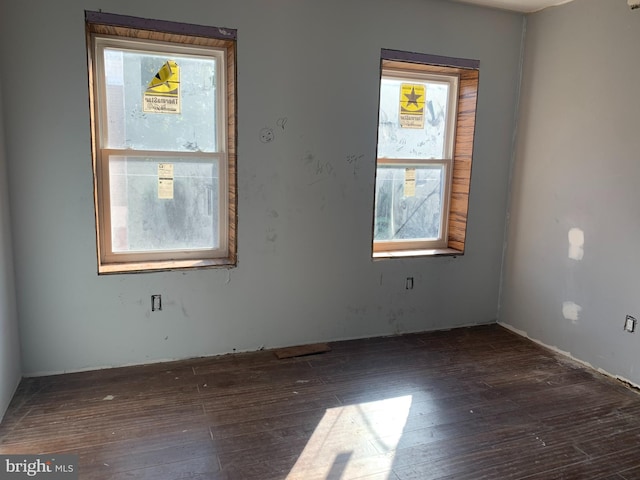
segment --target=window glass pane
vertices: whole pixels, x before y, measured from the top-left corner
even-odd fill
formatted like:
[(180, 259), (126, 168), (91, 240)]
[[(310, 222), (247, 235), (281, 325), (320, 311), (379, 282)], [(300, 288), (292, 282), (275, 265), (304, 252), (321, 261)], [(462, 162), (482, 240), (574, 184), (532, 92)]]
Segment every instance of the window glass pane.
[(450, 88), (448, 83), (430, 82), (415, 80), (401, 80), (383, 77), (381, 81), (378, 144), (378, 158), (435, 159), (445, 159), (445, 153), (448, 97)]
[(142, 53), (113, 48), (104, 48), (104, 58), (108, 131), (105, 148), (123, 149), (128, 148), (144, 150), (197, 151), (215, 152), (218, 148), (216, 141), (216, 59), (172, 54), (163, 55), (152, 53)]
[(440, 238), (445, 170), (443, 165), (401, 167), (379, 166), (377, 170), (375, 205), (374, 241), (411, 240), (436, 240)]
[(218, 247), (219, 211), (220, 194), (218, 163), (209, 159), (200, 160), (175, 158), (149, 158), (114, 156), (109, 159), (112, 252), (139, 252), (169, 250), (212, 249)]

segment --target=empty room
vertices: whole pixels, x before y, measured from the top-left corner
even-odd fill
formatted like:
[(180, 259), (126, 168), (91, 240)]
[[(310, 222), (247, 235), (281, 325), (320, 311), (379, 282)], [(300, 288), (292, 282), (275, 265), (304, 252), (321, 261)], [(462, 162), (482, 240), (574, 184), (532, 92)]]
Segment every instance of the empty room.
[(135, 0), (0, 0), (0, 478), (293, 480), (524, 479), (640, 479), (640, 299), (636, 274), (640, 269), (640, 137), (638, 123), (640, 108), (640, 0)]

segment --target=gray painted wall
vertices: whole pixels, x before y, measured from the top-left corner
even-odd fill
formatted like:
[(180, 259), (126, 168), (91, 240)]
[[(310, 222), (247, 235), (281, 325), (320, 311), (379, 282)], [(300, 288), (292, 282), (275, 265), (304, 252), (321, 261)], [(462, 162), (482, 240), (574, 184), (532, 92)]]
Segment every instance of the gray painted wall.
[[(25, 373), (60, 372), (322, 341), (444, 328), (496, 321), (511, 144), (514, 126), (523, 16), (437, 0), (328, 0), (222, 0), (217, 2), (152, 0), (65, 0), (3, 0), (5, 13), (0, 20), (0, 49), (10, 174), (17, 289)], [(236, 269), (97, 276), (96, 269), (83, 9), (238, 28), (239, 162), (239, 265)], [(480, 59), (481, 73), (467, 249), (464, 257), (372, 262), (370, 254), (380, 49), (387, 48)], [(270, 144), (259, 143), (259, 130), (274, 127), (277, 139)], [(150, 294), (162, 294), (164, 311), (150, 313)], [(415, 290), (405, 291), (405, 277), (415, 277)], [(276, 122), (287, 119), (284, 131)]]
[(4, 145), (4, 130), (2, 113), (2, 100), (0, 95), (0, 421), (3, 416), (22, 375), (18, 332), (12, 251), (9, 213), (5, 150)]
[[(638, 207), (640, 203), (640, 138), (638, 125), (640, 72), (640, 11), (631, 11), (623, 0), (582, 0), (529, 16), (528, 20), (516, 158), (513, 177), (506, 258), (499, 320), (548, 345), (556, 347), (592, 365), (640, 384), (640, 334), (623, 333), (624, 317), (628, 313), (640, 318), (640, 297), (638, 293), (640, 219)], [(568, 232), (573, 228), (583, 231), (584, 243), (581, 252), (578, 233), (571, 249)]]

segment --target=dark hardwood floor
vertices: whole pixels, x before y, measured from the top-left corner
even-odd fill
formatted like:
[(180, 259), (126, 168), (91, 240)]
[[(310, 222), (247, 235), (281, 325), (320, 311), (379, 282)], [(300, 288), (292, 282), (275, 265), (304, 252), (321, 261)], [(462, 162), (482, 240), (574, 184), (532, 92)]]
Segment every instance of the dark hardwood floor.
[(568, 360), (515, 335), (496, 325), (437, 332), (332, 343), (332, 352), (282, 360), (269, 351), (23, 380), (0, 428), (0, 453), (78, 453), (81, 479), (317, 479), (418, 480), (437, 479), (592, 479), (640, 480), (640, 395), (619, 383)]

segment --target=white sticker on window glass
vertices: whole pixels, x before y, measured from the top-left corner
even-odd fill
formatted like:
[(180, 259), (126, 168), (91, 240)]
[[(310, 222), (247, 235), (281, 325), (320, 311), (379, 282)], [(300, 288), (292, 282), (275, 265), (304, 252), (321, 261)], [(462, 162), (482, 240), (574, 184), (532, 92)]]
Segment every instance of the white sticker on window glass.
[(159, 163), (158, 166), (158, 199), (174, 199), (174, 165), (170, 163)]
[(414, 197), (416, 193), (416, 168), (406, 168), (405, 171), (404, 194), (405, 197)]

